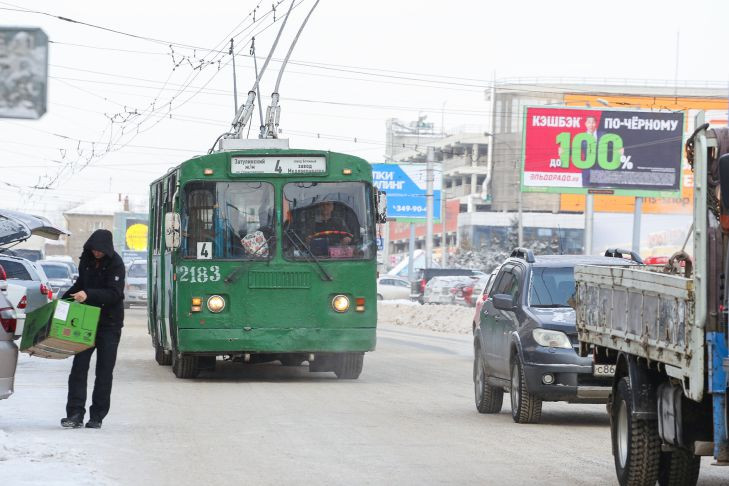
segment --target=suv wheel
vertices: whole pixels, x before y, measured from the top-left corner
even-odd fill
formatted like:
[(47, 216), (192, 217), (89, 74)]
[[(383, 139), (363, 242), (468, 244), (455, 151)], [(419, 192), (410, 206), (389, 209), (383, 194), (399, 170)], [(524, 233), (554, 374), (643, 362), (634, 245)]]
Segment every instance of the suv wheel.
[(500, 412), (503, 405), (503, 389), (488, 384), (488, 375), (486, 374), (485, 367), (481, 354), (480, 347), (476, 346), (475, 350), (473, 375), (476, 407), (479, 413), (486, 413), (491, 414)]
[(542, 404), (542, 400), (529, 392), (526, 385), (526, 380), (522, 365), (518, 355), (512, 357), (511, 368), (511, 386), (510, 392), (512, 415), (514, 422), (522, 424), (531, 423), (539, 423), (541, 416)]

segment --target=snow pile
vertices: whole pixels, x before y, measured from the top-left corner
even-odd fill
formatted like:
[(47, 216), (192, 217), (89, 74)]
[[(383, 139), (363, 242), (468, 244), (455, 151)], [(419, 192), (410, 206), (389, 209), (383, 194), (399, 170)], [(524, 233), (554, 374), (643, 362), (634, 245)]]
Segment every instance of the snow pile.
[(28, 438), (27, 434), (16, 435), (8, 433), (0, 429), (0, 476), (2, 484), (15, 485), (35, 485), (39, 484), (54, 485), (90, 485), (109, 484), (106, 480), (100, 477), (97, 472), (85, 463), (90, 459), (76, 450), (63, 448), (60, 444), (49, 443), (45, 440), (34, 438)]
[(410, 302), (394, 301), (380, 301), (378, 305), (378, 324), (383, 324), (412, 327), (441, 332), (464, 334), (472, 333), (472, 324), (475, 311), (474, 307), (468, 307), (456, 305), (438, 305), (430, 304), (422, 305)]
[[(474, 246), (468, 241), (463, 241), (450, 262), (449, 266), (460, 268), (468, 268), (482, 271), (489, 273), (502, 263), (511, 253), (514, 248), (518, 247), (518, 222), (515, 216), (504, 234), (495, 233), (488, 242), (481, 241), (481, 247)], [(524, 236), (522, 245), (532, 250), (535, 255), (544, 255), (559, 254), (565, 252), (558, 237), (544, 238), (545, 237), (528, 238)]]

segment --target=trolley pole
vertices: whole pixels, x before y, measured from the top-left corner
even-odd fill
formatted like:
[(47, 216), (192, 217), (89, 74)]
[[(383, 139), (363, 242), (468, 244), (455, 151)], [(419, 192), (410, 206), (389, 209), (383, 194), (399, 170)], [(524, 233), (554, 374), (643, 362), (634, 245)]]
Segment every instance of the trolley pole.
[(426, 230), (425, 249), (426, 255), (425, 264), (425, 268), (432, 268), (433, 243), (433, 185), (434, 179), (433, 170), (433, 166), (435, 155), (434, 147), (428, 147), (426, 167)]

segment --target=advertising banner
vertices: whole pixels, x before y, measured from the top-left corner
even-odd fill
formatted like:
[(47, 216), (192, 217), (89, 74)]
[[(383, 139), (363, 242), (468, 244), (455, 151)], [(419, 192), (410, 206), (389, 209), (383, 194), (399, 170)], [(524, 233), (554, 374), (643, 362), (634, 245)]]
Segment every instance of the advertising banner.
[[(424, 222), (426, 218), (426, 164), (372, 164), (374, 186), (387, 194), (388, 219), (395, 219), (399, 221), (405, 221)], [(434, 177), (433, 186), (434, 190), (433, 207), (434, 221), (440, 220), (441, 211), (441, 168), (439, 164), (433, 164), (433, 171)]]
[(533, 192), (581, 193), (606, 191), (611, 194), (652, 197), (679, 197), (681, 190), (681, 166), (684, 123), (684, 113), (635, 110), (527, 107), (525, 113), (523, 156), (522, 191)]

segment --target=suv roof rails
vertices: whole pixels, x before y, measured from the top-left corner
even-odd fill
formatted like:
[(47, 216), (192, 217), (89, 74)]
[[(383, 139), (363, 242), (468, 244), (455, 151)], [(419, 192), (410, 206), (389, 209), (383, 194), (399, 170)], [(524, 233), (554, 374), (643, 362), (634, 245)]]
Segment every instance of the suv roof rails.
[(628, 259), (623, 255), (629, 255), (631, 260), (639, 264), (644, 264), (643, 260), (638, 253), (630, 250), (617, 248), (608, 248), (603, 256), (608, 257)]
[(535, 258), (532, 250), (522, 247), (517, 247), (511, 253), (509, 257), (522, 259), (529, 263), (535, 263)]

